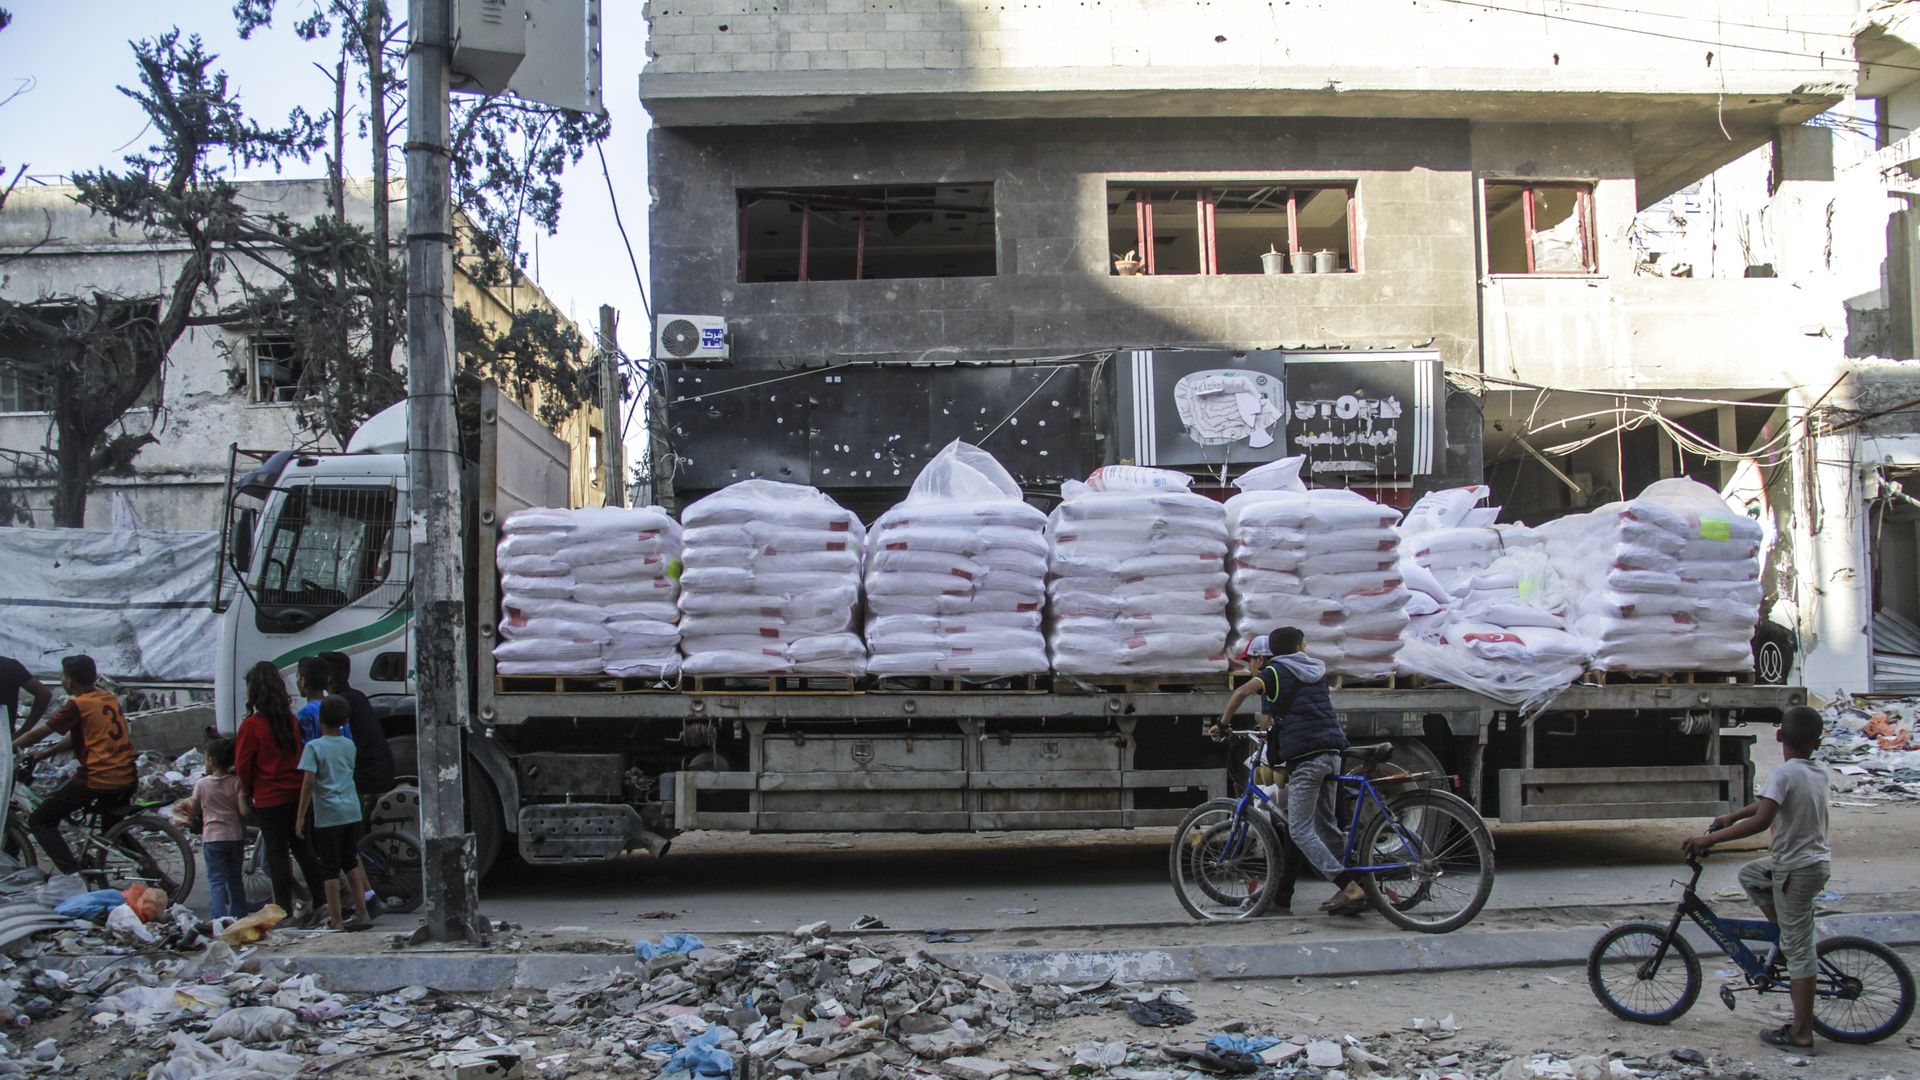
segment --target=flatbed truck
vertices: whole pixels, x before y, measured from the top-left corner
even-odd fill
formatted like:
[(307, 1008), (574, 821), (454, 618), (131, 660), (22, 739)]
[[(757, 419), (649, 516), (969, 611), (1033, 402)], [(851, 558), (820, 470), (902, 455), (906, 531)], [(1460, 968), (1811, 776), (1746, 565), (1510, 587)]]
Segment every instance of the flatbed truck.
[[(493, 670), (498, 597), (494, 551), (505, 516), (525, 507), (567, 504), (567, 447), (510, 399), (488, 386), (482, 393), (477, 457), (466, 480), (472, 707), (462, 780), (482, 871), (507, 853), (533, 864), (592, 863), (640, 850), (663, 856), (673, 837), (686, 831), (805, 832), (1058, 830), (1174, 826), (1196, 803), (1227, 793), (1227, 749), (1202, 731), (1223, 709), (1231, 679), (1083, 680), (1037, 676), (987, 683), (775, 677), (687, 680), (673, 687), (607, 677), (507, 678)], [(1534, 716), (1474, 692), (1437, 684), (1340, 685), (1333, 698), (1352, 739), (1393, 741), (1397, 762), (1453, 775), (1462, 795), (1503, 823), (1715, 816), (1752, 799), (1751, 733), (1740, 728), (1806, 701), (1803, 689), (1732, 676), (1674, 675), (1572, 686)], [(222, 560), (233, 580), (218, 593), (223, 612), (216, 704), (220, 729), (231, 732), (243, 714), (244, 670), (264, 658), (287, 670), (303, 655), (333, 649), (352, 657), (355, 682), (383, 713), (401, 772), (413, 772), (412, 634), (437, 631), (412, 621), (404, 404), (371, 419), (340, 454), (235, 452)]]

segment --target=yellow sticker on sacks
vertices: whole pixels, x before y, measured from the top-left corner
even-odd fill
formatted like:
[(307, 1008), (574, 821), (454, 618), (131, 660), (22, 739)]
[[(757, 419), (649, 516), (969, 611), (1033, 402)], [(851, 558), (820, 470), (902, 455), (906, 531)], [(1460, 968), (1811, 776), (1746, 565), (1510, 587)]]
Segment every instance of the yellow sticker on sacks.
[(1731, 528), (1730, 521), (1723, 519), (1703, 519), (1700, 524), (1700, 535), (1703, 539), (1715, 541), (1729, 541), (1731, 537)]

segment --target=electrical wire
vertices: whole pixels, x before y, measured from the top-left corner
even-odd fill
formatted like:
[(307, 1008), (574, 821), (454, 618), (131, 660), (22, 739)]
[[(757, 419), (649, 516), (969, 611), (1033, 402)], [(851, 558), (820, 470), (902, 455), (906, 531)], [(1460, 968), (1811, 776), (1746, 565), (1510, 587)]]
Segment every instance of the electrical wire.
[[(1680, 13), (1656, 11), (1591, 2), (1591, 0), (1553, 0), (1561, 7), (1579, 7), (1630, 15), (1698, 22), (1708, 21), (1706, 17)], [(1796, 29), (1752, 23), (1730, 22), (1723, 25), (1744, 29), (1786, 32), (1802, 35), (1835, 38), (1851, 42), (1857, 36), (1849, 32)]]
[(1058, 373), (1070, 365), (1062, 364), (1054, 367), (1040, 384), (1004, 418), (976, 441), (975, 445), (983, 444), (1008, 423), (1049, 384)]
[(650, 327), (653, 317), (646, 293), (646, 288), (637, 264), (637, 260), (619, 209), (617, 196), (606, 161), (602, 144), (596, 141), (595, 147), (609, 196), (616, 224), (626, 250), (639, 292), (642, 308)]
[[(1672, 41), (1820, 61), (1824, 65), (1829, 62), (1848, 65), (1863, 63), (1892, 70), (1920, 71), (1920, 66), (1878, 61), (1863, 62), (1846, 55), (1830, 55), (1764, 46), (1728, 43), (1712, 39), (1625, 26), (1562, 14), (1501, 6), (1481, 0), (1440, 0), (1440, 2), (1489, 11), (1556, 21)], [(1783, 33), (1797, 32), (1783, 29)]]

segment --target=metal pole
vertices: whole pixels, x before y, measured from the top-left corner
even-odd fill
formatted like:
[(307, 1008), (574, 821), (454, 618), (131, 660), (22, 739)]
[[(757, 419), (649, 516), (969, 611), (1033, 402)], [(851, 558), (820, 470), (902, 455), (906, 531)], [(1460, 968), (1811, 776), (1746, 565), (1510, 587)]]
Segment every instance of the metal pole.
[(463, 737), (469, 714), (462, 525), (461, 462), (454, 392), (449, 123), (450, 0), (409, 0), (412, 39), (408, 62), (407, 221), (407, 327), (410, 514), (414, 612), (412, 622), (426, 914), (425, 937), (439, 941), (476, 939), (477, 882), (474, 873), (474, 844), (464, 824)]
[(620, 387), (620, 353), (617, 343), (617, 312), (609, 305), (602, 305), (599, 310), (599, 342), (602, 364), (601, 373), (604, 482), (605, 504), (609, 506), (626, 506)]

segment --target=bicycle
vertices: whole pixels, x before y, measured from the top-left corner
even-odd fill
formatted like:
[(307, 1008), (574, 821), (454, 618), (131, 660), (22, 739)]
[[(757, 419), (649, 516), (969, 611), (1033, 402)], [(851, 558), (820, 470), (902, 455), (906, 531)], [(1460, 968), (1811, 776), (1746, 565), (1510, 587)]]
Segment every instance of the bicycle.
[[(1587, 961), (1588, 984), (1602, 1005), (1621, 1020), (1656, 1025), (1670, 1024), (1694, 1006), (1702, 985), (1701, 965), (1694, 948), (1678, 931), (1683, 919), (1691, 919), (1741, 969), (1744, 985), (1722, 984), (1719, 998), (1729, 1010), (1735, 1009), (1737, 992), (1786, 993), (1791, 984), (1776, 950), (1764, 961), (1744, 944), (1749, 941), (1778, 944), (1779, 925), (1763, 919), (1722, 918), (1696, 892), (1703, 865), (1698, 856), (1688, 855), (1692, 878), (1682, 884), (1683, 893), (1667, 925), (1644, 921), (1627, 922), (1609, 929), (1595, 944)], [(1913, 974), (1890, 948), (1871, 939), (1841, 935), (1818, 941), (1813, 1028), (1823, 1037), (1837, 1042), (1872, 1043), (1894, 1034), (1906, 1024), (1914, 1009)]]
[[(1402, 772), (1376, 777), (1373, 772), (1392, 754), (1391, 742), (1343, 750), (1343, 767), (1353, 769), (1328, 778), (1340, 788), (1344, 834), (1343, 865), (1356, 876), (1371, 906), (1400, 928), (1425, 933), (1446, 933), (1466, 924), (1482, 909), (1491, 891), (1494, 869), (1493, 845), (1484, 821), (1468, 802), (1448, 792), (1422, 787), (1383, 799), (1379, 786), (1432, 780), (1433, 774)], [(1169, 873), (1182, 906), (1197, 919), (1239, 919), (1257, 917), (1271, 904), (1286, 857), (1280, 838), (1286, 828), (1284, 807), (1256, 781), (1266, 741), (1260, 731), (1235, 731), (1255, 744), (1245, 763), (1248, 781), (1238, 798), (1213, 799), (1195, 808), (1177, 828), (1169, 854)]]
[[(124, 888), (136, 882), (160, 887), (173, 902), (184, 902), (194, 883), (196, 866), (192, 846), (184, 834), (156, 811), (165, 804), (135, 802), (109, 810), (93, 806), (68, 819), (69, 841), (80, 867), (80, 876), (91, 888)], [(24, 866), (38, 866), (39, 855), (25, 821), (44, 800), (32, 787), (32, 765), (24, 762), (17, 767), (14, 793), (0, 846)]]

